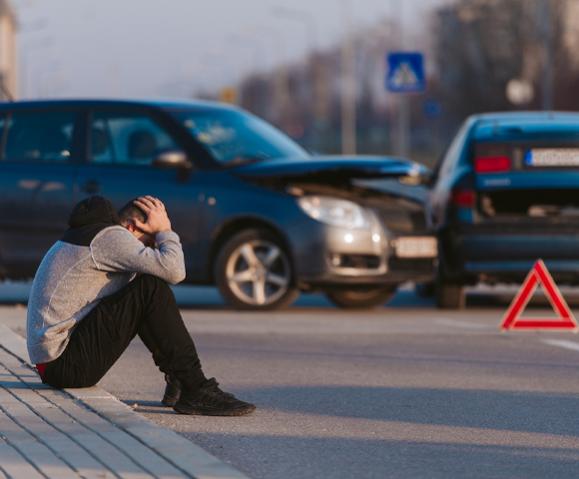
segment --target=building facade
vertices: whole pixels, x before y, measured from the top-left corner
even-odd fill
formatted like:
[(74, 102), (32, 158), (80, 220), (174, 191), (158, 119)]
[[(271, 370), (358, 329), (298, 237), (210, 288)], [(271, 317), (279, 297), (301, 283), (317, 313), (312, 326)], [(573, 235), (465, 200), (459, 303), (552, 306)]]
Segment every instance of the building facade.
[(11, 97), (15, 98), (18, 96), (17, 53), (16, 43), (17, 23), (16, 16), (8, 0), (0, 0), (0, 96), (0, 100), (6, 100)]

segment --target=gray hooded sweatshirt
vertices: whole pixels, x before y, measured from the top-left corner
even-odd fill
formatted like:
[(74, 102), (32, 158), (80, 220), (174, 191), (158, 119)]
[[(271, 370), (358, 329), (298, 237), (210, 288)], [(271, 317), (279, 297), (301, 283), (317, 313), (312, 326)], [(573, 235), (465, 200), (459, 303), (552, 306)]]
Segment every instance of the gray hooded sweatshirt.
[(173, 232), (163, 232), (156, 235), (156, 248), (147, 247), (122, 226), (109, 226), (99, 231), (86, 246), (63, 241), (56, 242), (42, 260), (34, 279), (28, 305), (27, 328), (27, 344), (31, 362), (35, 364), (46, 363), (57, 359), (65, 349), (75, 326), (104, 298), (118, 291), (125, 286), (139, 273), (154, 275), (174, 285), (185, 278), (184, 256), (178, 235)]

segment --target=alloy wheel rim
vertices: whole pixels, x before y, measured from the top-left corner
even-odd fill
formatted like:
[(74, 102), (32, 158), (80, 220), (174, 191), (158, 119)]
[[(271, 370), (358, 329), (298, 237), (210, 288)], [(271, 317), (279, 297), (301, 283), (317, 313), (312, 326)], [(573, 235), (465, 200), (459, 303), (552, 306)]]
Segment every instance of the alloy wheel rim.
[(290, 271), (289, 262), (285, 253), (280, 247), (270, 241), (262, 240), (254, 240), (242, 244), (235, 249), (228, 259), (226, 265), (226, 278), (230, 289), (238, 299), (249, 305), (258, 306), (266, 306), (273, 303), (282, 297), (288, 290), (290, 283)]

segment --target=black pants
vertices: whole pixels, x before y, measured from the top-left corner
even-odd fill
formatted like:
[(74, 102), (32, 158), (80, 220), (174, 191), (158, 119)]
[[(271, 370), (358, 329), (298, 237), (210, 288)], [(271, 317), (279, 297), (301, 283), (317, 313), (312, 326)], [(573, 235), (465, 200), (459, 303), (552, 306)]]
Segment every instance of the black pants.
[(75, 327), (65, 350), (59, 358), (47, 364), (43, 381), (48, 384), (58, 388), (76, 388), (94, 386), (113, 365), (137, 334), (152, 354), (154, 362), (162, 372), (172, 375), (180, 379), (185, 389), (194, 390), (205, 380), (195, 346), (183, 322), (172, 292), (167, 284), (159, 278), (148, 275), (141, 275), (120, 291), (104, 299)]

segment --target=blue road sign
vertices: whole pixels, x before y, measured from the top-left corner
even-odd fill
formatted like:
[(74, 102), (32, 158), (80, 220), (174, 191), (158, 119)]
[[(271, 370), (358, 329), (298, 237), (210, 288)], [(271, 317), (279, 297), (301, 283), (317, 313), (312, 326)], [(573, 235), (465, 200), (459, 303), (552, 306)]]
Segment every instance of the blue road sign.
[(426, 81), (424, 67), (424, 62), (422, 53), (416, 52), (392, 52), (387, 55), (387, 64), (386, 87), (388, 91), (399, 93), (417, 93), (424, 92), (426, 88)]

